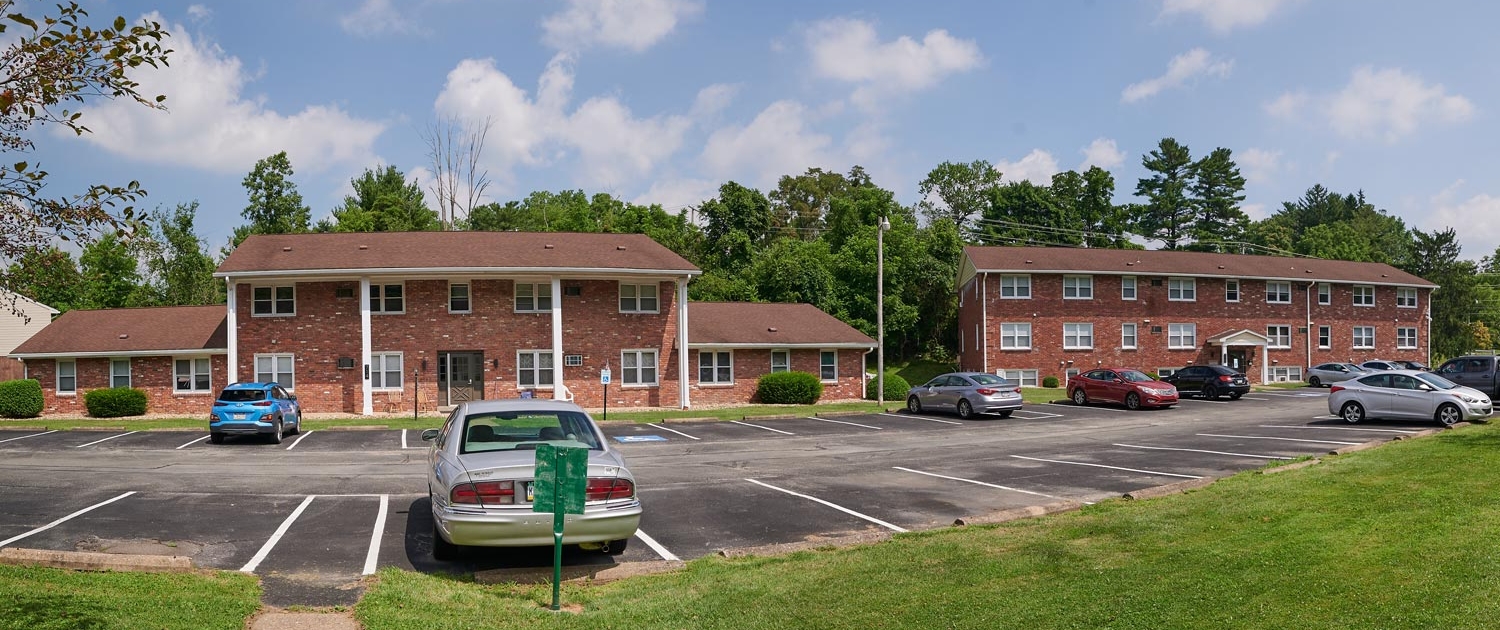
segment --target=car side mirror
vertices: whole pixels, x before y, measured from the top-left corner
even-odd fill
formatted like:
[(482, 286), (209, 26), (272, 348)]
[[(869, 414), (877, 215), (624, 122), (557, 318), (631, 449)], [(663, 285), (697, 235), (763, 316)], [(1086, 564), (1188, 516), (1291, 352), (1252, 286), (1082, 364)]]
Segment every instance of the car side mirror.
[(1112, 382), (1118, 384), (1123, 383), (1123, 380), (1119, 378), (1115, 378)]
[(292, 401), (296, 401), (298, 399), (296, 395), (294, 394), (290, 394), (289, 396), (288, 394), (288, 399)]
[(435, 439), (439, 436), (440, 432), (438, 429), (427, 429), (422, 432), (421, 437), (422, 441), (431, 441)]
[(1434, 388), (1430, 385), (1424, 383), (1418, 385), (1417, 389), (1421, 391), (1428, 392), (1434, 391)]

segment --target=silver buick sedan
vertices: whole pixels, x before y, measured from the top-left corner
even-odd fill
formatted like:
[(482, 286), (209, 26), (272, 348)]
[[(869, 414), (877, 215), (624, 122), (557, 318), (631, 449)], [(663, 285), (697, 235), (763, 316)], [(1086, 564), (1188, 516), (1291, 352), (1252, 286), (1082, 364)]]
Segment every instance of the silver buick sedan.
[(496, 547), (545, 546), (553, 544), (553, 514), (533, 512), (536, 447), (541, 444), (589, 449), (585, 513), (565, 516), (563, 542), (616, 555), (622, 553), (638, 527), (642, 512), (634, 479), (621, 455), (609, 448), (602, 432), (586, 412), (573, 403), (538, 399), (472, 401), (458, 405), (441, 428), (423, 431), (422, 438), (431, 443), (428, 459), (428, 484), (434, 520), (433, 553), (437, 560), (456, 560), (465, 546)]

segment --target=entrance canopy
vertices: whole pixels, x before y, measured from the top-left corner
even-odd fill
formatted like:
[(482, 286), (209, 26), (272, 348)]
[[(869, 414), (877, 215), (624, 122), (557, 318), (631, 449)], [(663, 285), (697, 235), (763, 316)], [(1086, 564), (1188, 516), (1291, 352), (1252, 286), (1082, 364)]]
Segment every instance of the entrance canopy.
[(1249, 329), (1241, 329), (1228, 331), (1209, 337), (1207, 341), (1212, 346), (1218, 346), (1220, 350), (1220, 365), (1229, 365), (1229, 356), (1231, 349), (1238, 348), (1259, 347), (1261, 351), (1261, 383), (1269, 382), (1269, 364), (1267, 348), (1270, 338)]

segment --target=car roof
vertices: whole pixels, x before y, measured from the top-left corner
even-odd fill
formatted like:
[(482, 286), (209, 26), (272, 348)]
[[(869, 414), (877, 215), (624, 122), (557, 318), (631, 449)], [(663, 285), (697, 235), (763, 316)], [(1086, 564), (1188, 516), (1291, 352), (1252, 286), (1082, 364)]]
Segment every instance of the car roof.
[(243, 382), (230, 384), (224, 388), (227, 390), (264, 390), (278, 385), (273, 382)]
[(530, 399), (489, 399), (462, 403), (458, 409), (464, 415), (479, 413), (484, 413), (514, 411), (572, 411), (586, 414), (582, 408), (574, 403), (566, 401), (534, 398)]

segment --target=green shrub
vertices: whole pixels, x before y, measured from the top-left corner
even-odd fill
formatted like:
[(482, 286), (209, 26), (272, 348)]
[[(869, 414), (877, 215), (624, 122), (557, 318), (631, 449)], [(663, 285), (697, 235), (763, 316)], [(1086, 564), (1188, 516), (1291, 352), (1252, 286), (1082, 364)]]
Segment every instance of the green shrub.
[(1043, 378), (1042, 383), (1043, 388), (1055, 388), (1059, 387), (1059, 378), (1055, 376), (1050, 376), (1050, 375)]
[[(897, 374), (887, 374), (885, 378), (884, 401), (904, 401), (910, 388), (909, 382)], [(876, 394), (879, 381), (872, 377), (867, 384), (865, 398), (873, 401), (877, 398)]]
[(108, 417), (137, 416), (146, 414), (147, 404), (147, 395), (141, 390), (125, 387), (91, 390), (85, 394), (85, 404), (90, 416), (103, 418)]
[(758, 380), (757, 396), (763, 404), (814, 404), (823, 394), (823, 385), (816, 374), (792, 371), (766, 374)]
[(44, 402), (41, 386), (37, 380), (31, 379), (20, 379), (0, 382), (0, 417), (15, 418), (30, 418), (39, 416), (43, 410)]

